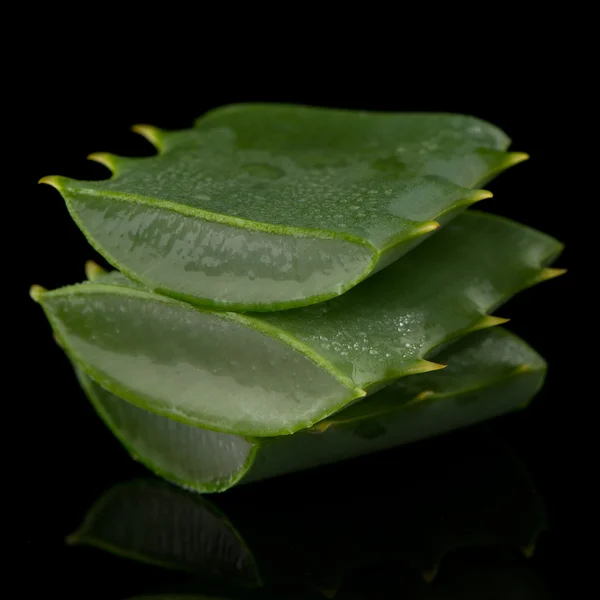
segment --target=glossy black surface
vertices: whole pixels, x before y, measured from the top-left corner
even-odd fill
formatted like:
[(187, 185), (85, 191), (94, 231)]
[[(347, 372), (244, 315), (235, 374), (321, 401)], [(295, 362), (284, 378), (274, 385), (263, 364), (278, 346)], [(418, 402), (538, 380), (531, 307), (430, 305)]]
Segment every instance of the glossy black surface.
[[(586, 578), (585, 560), (595, 556), (578, 543), (582, 523), (594, 522), (583, 513), (585, 475), (594, 472), (581, 445), (583, 433), (581, 402), (593, 400), (573, 373), (581, 372), (582, 352), (575, 343), (577, 332), (590, 318), (590, 306), (574, 308), (581, 270), (573, 254), (582, 230), (563, 205), (567, 190), (560, 177), (565, 150), (558, 138), (569, 126), (549, 103), (547, 91), (527, 80), (525, 71), (500, 76), (486, 94), (450, 86), (420, 87), (378, 86), (355, 77), (353, 84), (327, 93), (315, 82), (260, 82), (246, 75), (225, 88), (216, 81), (202, 86), (159, 69), (160, 89), (127, 72), (117, 95), (90, 80), (99, 77), (106, 83), (109, 74), (95, 65), (89, 73), (75, 72), (79, 87), (75, 93), (59, 86), (51, 69), (74, 70), (72, 55), (40, 59), (33, 71), (45, 73), (34, 86), (39, 97), (35, 111), (22, 119), (30, 124), (26, 134), (30, 162), (19, 194), (28, 201), (16, 207), (18, 223), (28, 222), (27, 237), (31, 242), (20, 265), (13, 302), (23, 308), (25, 328), (15, 352), (25, 383), (17, 397), (4, 393), (9, 407), (5, 430), (18, 435), (6, 457), (12, 487), (7, 492), (12, 511), (5, 518), (12, 555), (9, 569), (18, 578), (20, 598), (37, 598), (57, 594), (62, 598), (121, 600), (137, 595), (174, 590), (196, 591), (203, 586), (193, 577), (123, 559), (95, 549), (65, 545), (65, 537), (74, 531), (98, 496), (119, 482), (149, 475), (144, 468), (130, 460), (87, 403), (59, 349), (55, 347), (41, 312), (26, 296), (29, 285), (36, 282), (50, 288), (82, 279), (84, 260), (98, 257), (88, 246), (53, 189), (36, 185), (37, 178), (54, 173), (90, 180), (108, 174), (100, 165), (85, 160), (86, 153), (101, 151), (135, 155), (151, 155), (150, 145), (127, 129), (135, 122), (147, 122), (167, 128), (187, 127), (203, 111), (225, 103), (250, 100), (283, 101), (380, 110), (444, 110), (470, 113), (498, 124), (515, 140), (511, 149), (530, 153), (532, 158), (489, 185), (496, 198), (480, 203), (478, 208), (505, 215), (552, 234), (568, 245), (558, 266), (571, 269), (566, 276), (530, 290), (506, 305), (499, 315), (513, 319), (508, 327), (532, 344), (550, 363), (547, 384), (528, 410), (434, 440), (371, 457), (234, 490), (214, 499), (228, 511), (244, 510), (256, 527), (265, 520), (261, 514), (269, 504), (281, 497), (281, 526), (271, 528), (274, 548), (286, 546), (291, 535), (290, 499), (310, 498), (304, 543), (318, 541), (351, 549), (354, 534), (368, 532), (372, 537), (359, 550), (378, 561), (349, 571), (340, 582), (339, 597), (378, 598), (577, 598), (576, 585)], [(442, 560), (435, 581), (426, 587), (412, 549), (433, 532), (440, 521), (427, 522), (422, 512), (410, 510), (423, 494), (433, 505), (445, 485), (451, 499), (441, 519), (472, 529), (478, 518), (472, 490), (465, 490), (465, 480), (442, 468), (443, 461), (473, 456), (482, 460), (478, 471), (489, 477), (483, 449), (496, 441), (514, 455), (529, 475), (545, 508), (549, 528), (540, 534), (533, 558), (526, 559), (515, 544), (480, 544), (452, 552)], [(327, 590), (339, 584), (337, 572), (319, 561), (314, 576)], [(332, 512), (343, 504), (336, 481), (346, 484), (348, 503), (340, 511), (349, 527), (330, 527)], [(377, 556), (405, 539), (415, 540), (401, 556)], [(288, 565), (298, 565), (282, 551), (273, 555)]]

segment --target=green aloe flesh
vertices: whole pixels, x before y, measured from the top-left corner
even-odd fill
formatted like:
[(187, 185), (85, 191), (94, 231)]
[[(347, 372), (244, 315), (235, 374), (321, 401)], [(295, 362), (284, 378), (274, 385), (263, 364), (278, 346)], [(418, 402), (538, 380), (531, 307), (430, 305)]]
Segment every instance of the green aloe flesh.
[(340, 297), (312, 306), (271, 313), (240, 314), (200, 308), (144, 290), (117, 273), (86, 283), (50, 291), (35, 290), (34, 297), (41, 303), (60, 343), (75, 362), (102, 387), (140, 407), (192, 425), (223, 432), (251, 436), (276, 436), (304, 429), (399, 378), (441, 367), (424, 359), (436, 348), (464, 334), (502, 322), (486, 314), (518, 291), (559, 272), (543, 268), (559, 254), (563, 246), (553, 238), (509, 220), (468, 210), (410, 253)]
[(307, 430), (291, 435), (269, 438), (251, 438), (216, 432), (184, 424), (136, 407), (105, 390), (78, 369), (79, 379), (91, 402), (102, 419), (134, 457), (160, 476), (183, 487), (203, 492), (222, 491), (240, 482), (245, 483), (377, 451), (442, 433), (524, 407), (542, 385), (546, 368), (544, 360), (517, 337), (498, 327), (470, 334), (451, 344), (435, 357), (448, 365), (446, 369), (412, 376), (395, 382), (372, 396), (337, 413)]
[(220, 588), (291, 586), (296, 589), (335, 589), (348, 571), (370, 564), (396, 561), (397, 565), (431, 573), (458, 548), (500, 545), (519, 547), (529, 556), (540, 533), (547, 528), (546, 508), (536, 486), (520, 461), (498, 443), (481, 441), (475, 454), (468, 443), (463, 449), (447, 448), (444, 456), (436, 455), (436, 464), (430, 464), (437, 445), (412, 453), (412, 463), (402, 467), (402, 485), (383, 481), (376, 492), (355, 484), (390, 472), (390, 460), (373, 460), (335, 472), (318, 495), (311, 484), (291, 487), (291, 493), (276, 485), (254, 491), (239, 489), (237, 495), (206, 498), (157, 480), (136, 479), (121, 483), (107, 490), (89, 509), (77, 531), (68, 538), (71, 544), (92, 546), (131, 559), (197, 575), (207, 584), (218, 583)]
[(100, 153), (89, 156), (112, 169), (112, 178), (99, 181), (81, 181), (55, 176), (42, 178), (61, 192), (73, 218), (92, 244), (114, 266), (149, 289), (192, 302), (234, 310), (268, 311), (317, 303), (341, 294), (402, 255), (469, 205), (492, 194), (477, 188), (505, 169), (527, 158), (526, 154), (505, 152), (511, 140), (495, 126), (470, 116), (427, 113), (373, 113), (281, 105), (235, 105), (213, 111), (197, 121), (193, 129), (169, 132), (143, 125), (136, 129), (153, 142), (159, 152), (155, 157), (132, 158)]

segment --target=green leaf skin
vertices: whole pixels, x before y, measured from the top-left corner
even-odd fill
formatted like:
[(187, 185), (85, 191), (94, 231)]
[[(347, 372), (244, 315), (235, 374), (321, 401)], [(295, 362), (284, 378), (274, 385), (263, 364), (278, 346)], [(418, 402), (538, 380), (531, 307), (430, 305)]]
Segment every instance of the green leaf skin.
[(468, 211), (419, 247), (346, 294), (319, 305), (271, 313), (241, 314), (203, 309), (126, 284), (127, 278), (115, 276), (47, 292), (35, 292), (65, 350), (100, 386), (138, 406), (185, 423), (224, 432), (252, 436), (282, 435), (307, 428), (356, 400), (403, 376), (441, 367), (423, 359), (437, 347), (471, 331), (503, 322), (485, 314), (520, 290), (556, 272), (542, 269), (563, 247), (549, 236), (499, 217)]
[(495, 328), (471, 334), (459, 340), (440, 353), (438, 358), (449, 365), (446, 369), (405, 378), (317, 424), (313, 428), (292, 435), (272, 438), (247, 438), (193, 427), (136, 407), (105, 390), (78, 369), (77, 374), (88, 397), (100, 416), (129, 452), (138, 460), (161, 477), (186, 488), (202, 492), (222, 491), (240, 482), (245, 483), (377, 451), (442, 433), (524, 407), (542, 385), (546, 368), (544, 360), (517, 337), (499, 328)]
[(57, 188), (66, 201), (70, 214), (92, 244), (112, 265), (148, 289), (199, 304), (239, 311), (270, 311), (317, 303), (341, 294), (402, 255), (472, 203), (492, 195), (487, 191), (475, 189), (505, 169), (527, 158), (526, 154), (505, 152), (510, 140), (502, 131), (486, 122), (464, 115), (424, 113), (373, 113), (281, 105), (235, 105), (213, 111), (197, 121), (193, 129), (168, 132), (144, 125), (136, 128), (159, 149), (155, 157), (134, 159), (102, 153), (89, 156), (112, 169), (112, 178), (100, 181), (79, 181), (54, 175), (41, 180)]

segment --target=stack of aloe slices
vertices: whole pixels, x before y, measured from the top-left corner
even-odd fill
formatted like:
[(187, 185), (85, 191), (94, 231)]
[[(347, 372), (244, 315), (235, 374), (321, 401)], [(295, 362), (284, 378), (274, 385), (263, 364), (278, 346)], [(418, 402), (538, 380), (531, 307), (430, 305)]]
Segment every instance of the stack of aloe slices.
[(31, 296), (42, 305), (56, 338), (72, 362), (82, 386), (100, 416), (134, 457), (168, 480), (198, 491), (221, 491), (230, 486), (386, 448), (433, 435), (525, 406), (544, 382), (545, 360), (516, 336), (494, 326), (506, 321), (489, 313), (519, 291), (564, 272), (548, 267), (563, 249), (559, 241), (521, 224), (466, 208), (491, 194), (478, 187), (527, 155), (506, 151), (510, 141), (501, 130), (476, 118), (455, 114), (357, 112), (288, 105), (231, 105), (205, 114), (190, 130), (167, 132), (148, 126), (134, 127), (157, 147), (157, 156), (133, 159), (101, 153), (89, 156), (111, 168), (112, 177), (99, 181), (80, 181), (54, 176), (41, 179), (59, 190), (73, 218), (92, 244), (117, 270), (108, 272), (88, 262), (86, 282), (50, 291), (33, 285)]

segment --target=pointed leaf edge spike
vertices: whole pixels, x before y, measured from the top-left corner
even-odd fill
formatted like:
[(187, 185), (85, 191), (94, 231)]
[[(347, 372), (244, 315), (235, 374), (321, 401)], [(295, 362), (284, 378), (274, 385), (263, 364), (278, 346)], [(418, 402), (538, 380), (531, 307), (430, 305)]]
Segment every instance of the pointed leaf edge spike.
[[(483, 200), (493, 198), (494, 194), (490, 191), (485, 189), (476, 189), (471, 192), (454, 203), (441, 213), (442, 214), (446, 213), (459, 208), (467, 208)], [(432, 221), (434, 223), (438, 222)]]
[(555, 278), (563, 275), (567, 273), (567, 269), (563, 268), (554, 268), (546, 267), (541, 269), (535, 277), (528, 283), (528, 287), (530, 287)]
[(322, 421), (315, 424), (305, 431), (312, 433), (322, 433), (328, 429), (332, 424), (332, 422), (325, 419), (325, 420)]
[(440, 223), (436, 221), (429, 221), (424, 223), (417, 229), (416, 234), (419, 235), (428, 233), (436, 230), (440, 228)]
[(58, 183), (59, 176), (53, 175), (49, 175), (51, 176), (45, 176), (38, 180), (38, 184), (44, 184), (49, 185), (59, 191), (60, 191), (60, 187)]
[(530, 159), (530, 155), (524, 152), (509, 152), (506, 161), (508, 167), (514, 166), (522, 162), (526, 161)]
[(511, 319), (490, 315), (485, 315), (482, 319), (475, 324), (475, 325), (469, 332), (473, 332), (484, 329), (501, 325), (508, 323)]
[(113, 175), (116, 171), (116, 167), (113, 158), (114, 158), (112, 154), (103, 152), (96, 152), (89, 154), (86, 158), (91, 161), (98, 163), (109, 169)]
[(548, 268), (543, 269), (540, 275), (539, 280), (540, 282), (552, 279), (558, 277), (567, 273), (567, 268)]
[[(441, 226), (439, 222), (434, 220), (431, 220), (416, 224), (407, 237), (401, 239), (405, 241), (423, 236), (431, 232), (438, 230)], [(384, 249), (382, 249), (382, 253), (386, 249), (388, 249), (394, 246), (396, 242), (392, 243)]]
[(437, 574), (439, 569), (439, 565), (434, 565), (433, 567), (426, 569), (422, 570), (421, 574), (422, 574), (423, 579), (427, 584), (431, 584), (435, 578)]
[(442, 364), (437, 363), (423, 359), (419, 359), (414, 366), (407, 370), (407, 374), (415, 374), (424, 373), (441, 369), (448, 367)]
[(493, 198), (494, 194), (490, 191), (485, 189), (478, 189), (480, 190), (475, 190), (471, 196), (470, 197), (473, 203), (478, 202), (485, 199)]
[(154, 126), (146, 124), (136, 124), (131, 127), (131, 131), (140, 135), (146, 139), (149, 142), (160, 152), (162, 151), (162, 143), (160, 133), (160, 129)]
[(37, 284), (35, 284), (30, 287), (29, 292), (31, 299), (38, 303), (40, 302), (41, 297), (47, 290), (43, 287)]
[(87, 260), (84, 267), (86, 279), (90, 281), (93, 281), (99, 277), (107, 272), (105, 269), (92, 260)]

